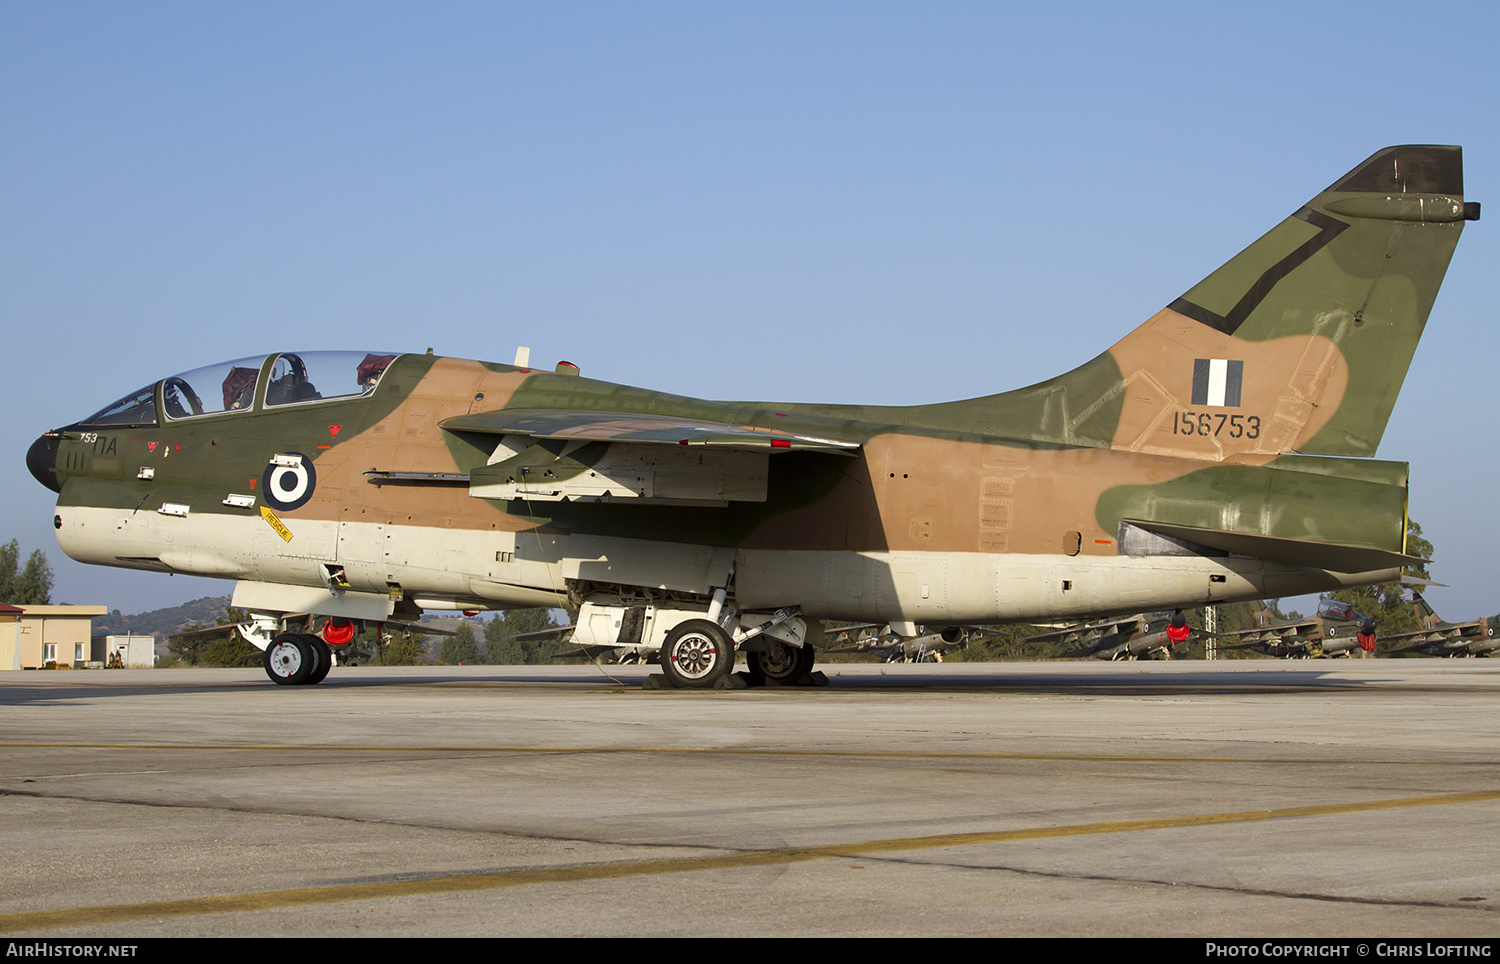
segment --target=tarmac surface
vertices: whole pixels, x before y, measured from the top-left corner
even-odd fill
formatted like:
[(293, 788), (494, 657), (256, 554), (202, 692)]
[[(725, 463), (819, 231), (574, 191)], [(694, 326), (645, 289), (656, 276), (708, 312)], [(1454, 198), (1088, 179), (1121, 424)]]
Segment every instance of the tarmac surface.
[(1384, 660), (827, 666), (828, 687), (688, 692), (642, 688), (647, 668), (543, 667), (339, 668), (319, 687), (275, 687), (257, 670), (0, 672), (0, 932), (16, 936), (833, 936), (910, 935), (1500, 937), (1500, 660)]

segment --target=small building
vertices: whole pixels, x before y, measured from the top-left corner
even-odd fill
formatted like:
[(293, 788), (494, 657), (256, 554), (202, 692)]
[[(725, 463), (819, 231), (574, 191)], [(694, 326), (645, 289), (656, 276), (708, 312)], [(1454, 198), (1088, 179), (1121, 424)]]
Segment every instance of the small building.
[(151, 635), (130, 634), (132, 635), (110, 635), (93, 637), (92, 644), (94, 656), (102, 655), (106, 667), (117, 665), (124, 668), (152, 668), (155, 663), (155, 637)]
[(103, 664), (105, 657), (103, 649), (95, 654), (91, 630), (91, 618), (106, 614), (105, 606), (31, 605), (20, 607), (0, 605), (0, 669), (37, 669), (49, 664), (82, 667), (90, 663)]
[(18, 641), (22, 609), (8, 604), (0, 603), (0, 670), (21, 669), (19, 658)]

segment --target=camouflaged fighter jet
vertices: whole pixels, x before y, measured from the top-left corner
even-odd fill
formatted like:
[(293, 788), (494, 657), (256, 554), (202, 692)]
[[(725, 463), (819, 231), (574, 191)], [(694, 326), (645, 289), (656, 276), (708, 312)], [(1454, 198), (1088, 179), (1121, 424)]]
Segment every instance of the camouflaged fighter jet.
[(1257, 628), (1218, 634), (1219, 639), (1238, 637), (1245, 641), (1231, 644), (1217, 643), (1217, 649), (1249, 649), (1262, 655), (1280, 658), (1333, 658), (1350, 656), (1357, 650), (1373, 653), (1377, 642), (1375, 620), (1355, 608), (1353, 604), (1331, 599), (1322, 599), (1315, 616), (1271, 624), (1269, 608), (1262, 609), (1256, 616)]
[[(964, 627), (950, 626), (935, 630), (924, 627), (910, 627), (915, 635), (903, 635), (904, 626), (880, 625), (876, 631), (841, 647), (827, 650), (828, 654), (866, 654), (874, 656), (886, 663), (912, 663), (943, 662), (945, 653), (953, 649), (967, 647), (969, 633)], [(875, 624), (864, 624), (825, 631), (826, 636), (832, 637), (872, 628)]]
[(1021, 642), (1064, 641), (1074, 646), (1071, 650), (1058, 654), (1057, 658), (1077, 658), (1088, 657), (1104, 660), (1171, 659), (1176, 645), (1189, 641), (1194, 631), (1188, 624), (1182, 611), (1137, 614), (1067, 627), (1026, 637)]
[[(36, 441), (26, 457), (33, 475), (59, 493), (55, 521), (60, 547), (80, 562), (237, 579), (233, 603), (257, 614), (244, 633), (267, 652), (267, 673), (278, 683), (308, 682), (356, 622), (415, 618), (419, 610), (581, 605), (574, 643), (655, 651), (674, 686), (711, 687), (729, 672), (739, 650), (760, 672), (779, 678), (807, 671), (806, 619), (889, 621), (896, 628), (1037, 621), (1295, 595), (1388, 581), (1415, 558), (1405, 553), (1408, 466), (1372, 460), (1462, 228), (1480, 209), (1464, 199), (1460, 147), (1402, 146), (1380, 150), (1102, 354), (1072, 371), (1029, 387), (965, 401), (904, 407), (706, 401), (589, 379), (565, 362), (554, 370), (397, 352), (277, 352), (224, 363), (162, 379)], [(321, 636), (277, 630), (286, 611), (325, 615)]]
[(1413, 591), (1413, 602), (1421, 619), (1422, 629), (1379, 637), (1383, 643), (1405, 642), (1404, 648), (1389, 651), (1389, 655), (1397, 655), (1413, 652), (1442, 657), (1493, 657), (1500, 648), (1500, 640), (1496, 630), (1500, 627), (1500, 615), (1453, 624), (1442, 619), (1419, 592)]

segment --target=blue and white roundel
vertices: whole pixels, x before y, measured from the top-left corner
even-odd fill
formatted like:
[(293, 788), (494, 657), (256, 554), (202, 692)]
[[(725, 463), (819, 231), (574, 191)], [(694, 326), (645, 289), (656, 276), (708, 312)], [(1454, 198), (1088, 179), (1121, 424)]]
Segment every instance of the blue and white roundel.
[(316, 477), (311, 459), (301, 453), (289, 452), (276, 455), (269, 462), (262, 478), (262, 495), (266, 503), (278, 510), (291, 510), (301, 507), (310, 499), (315, 489)]

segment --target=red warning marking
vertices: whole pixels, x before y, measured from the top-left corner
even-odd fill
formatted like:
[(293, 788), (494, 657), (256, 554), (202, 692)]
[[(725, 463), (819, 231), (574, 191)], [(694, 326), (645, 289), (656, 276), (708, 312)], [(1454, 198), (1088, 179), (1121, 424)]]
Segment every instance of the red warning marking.
[(252, 477), (249, 481), (249, 485), (250, 489), (254, 489), (258, 480)]
[(147, 442), (148, 450), (149, 451), (154, 453), (158, 443), (154, 441), (149, 441), (151, 442)]
[(329, 428), (331, 437), (336, 437), (338, 433), (342, 427), (341, 425), (330, 425)]

